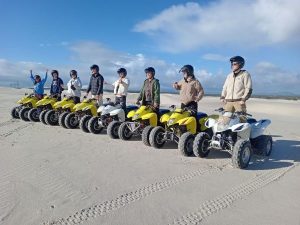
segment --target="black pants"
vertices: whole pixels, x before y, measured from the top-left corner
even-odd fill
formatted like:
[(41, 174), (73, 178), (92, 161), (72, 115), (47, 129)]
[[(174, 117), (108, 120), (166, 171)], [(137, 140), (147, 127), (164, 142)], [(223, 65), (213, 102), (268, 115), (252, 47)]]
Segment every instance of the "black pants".
[(181, 109), (187, 108), (191, 109), (191, 113), (192, 111), (191, 115), (193, 116), (196, 116), (197, 115), (198, 107), (198, 103), (194, 101), (192, 101), (187, 104), (181, 103)]
[(126, 110), (126, 96), (122, 96), (120, 97), (116, 96), (115, 99), (115, 104), (120, 104), (123, 109)]
[(80, 97), (76, 96), (73, 96), (73, 100), (75, 104), (81, 103), (80, 102)]

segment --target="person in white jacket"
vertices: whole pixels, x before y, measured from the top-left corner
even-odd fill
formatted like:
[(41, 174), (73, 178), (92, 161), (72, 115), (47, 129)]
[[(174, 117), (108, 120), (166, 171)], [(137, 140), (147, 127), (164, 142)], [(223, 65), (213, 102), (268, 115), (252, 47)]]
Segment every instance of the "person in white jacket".
[(82, 84), (80, 79), (77, 74), (77, 71), (75, 70), (71, 70), (70, 72), (70, 76), (71, 78), (67, 84), (68, 89), (67, 91), (68, 95), (73, 97), (75, 105), (76, 104), (80, 102), (81, 93), (81, 90)]
[[(128, 91), (128, 89), (130, 82), (128, 78), (126, 78), (127, 74), (127, 70), (124, 68), (119, 68), (117, 72), (119, 76), (119, 79), (117, 80), (112, 84), (110, 84), (114, 87), (115, 103), (116, 104), (120, 104), (125, 111), (126, 109), (126, 98)], [(105, 82), (103, 83), (107, 84), (109, 83)]]

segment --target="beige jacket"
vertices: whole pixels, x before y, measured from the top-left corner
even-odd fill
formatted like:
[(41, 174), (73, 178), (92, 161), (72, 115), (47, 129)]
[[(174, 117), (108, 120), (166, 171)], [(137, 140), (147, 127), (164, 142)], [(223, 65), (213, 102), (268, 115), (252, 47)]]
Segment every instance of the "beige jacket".
[(204, 94), (204, 89), (203, 89), (201, 84), (197, 79), (188, 77), (187, 82), (183, 79), (182, 80), (178, 82), (178, 87), (175, 89), (180, 90), (180, 99), (181, 103), (186, 104), (190, 103), (192, 101), (198, 102), (199, 101), (203, 98)]
[(221, 97), (221, 99), (225, 99), (228, 101), (241, 101), (241, 100), (245, 101), (249, 99), (252, 93), (252, 83), (250, 74), (245, 70), (241, 70), (236, 76), (233, 72), (228, 75), (225, 81), (222, 92)]

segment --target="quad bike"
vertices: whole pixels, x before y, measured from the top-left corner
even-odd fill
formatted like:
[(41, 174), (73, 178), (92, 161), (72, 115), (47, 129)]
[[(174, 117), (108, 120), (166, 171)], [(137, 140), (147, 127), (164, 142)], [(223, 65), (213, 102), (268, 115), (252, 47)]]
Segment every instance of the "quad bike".
[[(72, 96), (67, 97), (65, 94), (64, 97), (61, 101), (55, 103), (53, 109), (47, 111), (47, 112), (45, 115), (45, 121), (47, 124), (52, 126), (60, 124), (59, 123), (59, 119), (62, 114), (67, 113), (64, 115), (66, 115), (70, 112), (72, 112), (73, 108), (75, 105), (74, 100)], [(61, 118), (66, 118), (64, 117), (63, 117)], [(63, 124), (64, 126), (64, 123)]]
[(53, 109), (54, 105), (57, 101), (58, 96), (56, 95), (51, 95), (49, 96), (45, 95), (43, 99), (39, 100), (36, 104), (36, 108), (33, 108), (28, 111), (28, 117), (30, 121), (35, 122), (41, 121), (42, 123), (46, 124), (45, 117), (45, 113), (46, 115), (47, 111)]
[[(155, 148), (160, 148), (168, 141), (172, 141), (178, 143), (178, 148), (183, 155), (188, 156), (193, 155), (193, 143), (196, 133), (209, 130), (204, 124), (207, 119), (207, 113), (198, 112), (196, 115), (191, 108), (187, 107), (183, 109), (177, 108), (173, 105), (170, 108), (172, 114), (166, 114), (161, 117), (160, 121), (163, 126), (158, 126), (152, 129), (149, 138), (150, 145)], [(196, 116), (192, 116), (193, 112)]]
[(263, 155), (268, 156), (271, 154), (272, 148), (272, 137), (269, 135), (264, 135), (264, 132), (271, 122), (270, 120), (264, 119), (257, 121), (250, 116), (252, 115), (241, 112), (226, 112), (221, 108), (217, 110), (221, 113), (218, 119), (209, 118), (206, 122), (205, 126), (212, 129), (213, 133), (212, 136), (202, 132), (197, 135), (194, 141), (193, 150), (194, 154), (199, 157), (207, 157), (211, 148), (222, 150), (225, 150), (231, 153), (232, 157), (232, 163), (234, 167), (243, 169), (248, 166), (254, 150)]
[(132, 110), (136, 110), (138, 108), (135, 106), (127, 106), (125, 112), (122, 108), (120, 104), (115, 104), (111, 102), (109, 98), (108, 97), (107, 102), (107, 103), (99, 107), (97, 111), (99, 116), (93, 117), (89, 120), (88, 124), (88, 128), (89, 132), (96, 134), (98, 134), (104, 129), (102, 128), (107, 128), (107, 132), (110, 137), (113, 138), (118, 138), (118, 129), (120, 124), (125, 121), (126, 118), (126, 112), (130, 111)]
[(158, 125), (160, 117), (165, 114), (171, 112), (167, 109), (160, 109), (158, 113), (155, 112), (152, 106), (148, 105), (142, 105), (137, 110), (133, 110), (128, 113), (127, 118), (131, 121), (126, 121), (120, 124), (118, 131), (118, 135), (120, 139), (124, 140), (128, 140), (133, 136), (141, 136), (144, 144), (149, 146), (149, 135), (152, 129)]
[(36, 104), (39, 100), (35, 95), (34, 93), (29, 94), (25, 93), (25, 95), (19, 100), (16, 102), (21, 105), (12, 108), (11, 113), (12, 118), (18, 119), (20, 118), (25, 121), (29, 121), (28, 115), (28, 111), (32, 108), (36, 108)]
[(89, 99), (88, 100), (85, 96), (84, 99), (81, 103), (76, 104), (73, 108), (73, 112), (72, 112), (67, 115), (66, 115), (64, 123), (65, 123), (66, 128), (71, 129), (76, 129), (79, 125), (81, 129), (88, 129), (87, 126), (88, 122), (90, 118), (97, 115), (97, 100), (93, 98)]

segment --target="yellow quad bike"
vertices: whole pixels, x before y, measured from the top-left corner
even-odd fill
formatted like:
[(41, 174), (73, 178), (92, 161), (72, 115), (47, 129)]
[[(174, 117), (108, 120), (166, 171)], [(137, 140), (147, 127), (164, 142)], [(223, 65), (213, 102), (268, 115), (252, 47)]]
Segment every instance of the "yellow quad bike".
[(88, 100), (85, 96), (84, 99), (81, 103), (76, 104), (73, 108), (73, 112), (69, 113), (65, 118), (65, 122), (66, 128), (70, 129), (74, 129), (78, 127), (80, 124), (80, 127), (86, 126), (86, 129), (88, 129), (88, 122), (90, 118), (97, 115), (97, 100), (92, 98)]
[[(72, 96), (67, 97), (69, 96), (64, 95), (64, 98), (60, 101), (55, 103), (53, 109), (47, 111), (47, 112), (45, 115), (45, 121), (47, 124), (52, 126), (60, 124), (59, 123), (59, 118), (60, 118), (62, 114), (64, 114), (66, 115), (61, 117), (64, 119), (67, 114), (73, 111), (73, 107), (75, 106), (74, 100)], [(64, 121), (63, 124), (62, 126), (65, 127)]]
[(65, 118), (71, 113), (75, 111), (75, 106), (82, 103), (80, 103), (80, 102), (76, 104), (73, 102), (69, 102), (62, 106), (62, 112), (59, 116), (58, 119), (58, 123), (61, 127), (66, 128), (67, 128), (66, 124), (65, 123)]
[(54, 105), (57, 101), (58, 96), (56, 95), (45, 95), (43, 99), (39, 100), (36, 104), (36, 108), (33, 108), (28, 111), (28, 116), (29, 120), (33, 122), (37, 122), (39, 121), (43, 123), (44, 124), (46, 124), (45, 119), (45, 115), (49, 109), (50, 110), (53, 109)]
[(120, 139), (124, 140), (128, 140), (133, 136), (141, 136), (144, 144), (150, 146), (149, 139), (149, 135), (152, 129), (157, 126), (159, 122), (159, 118), (163, 115), (170, 112), (169, 111), (168, 109), (160, 109), (158, 113), (158, 114), (154, 111), (152, 106), (147, 106), (143, 105), (141, 107), (136, 110), (134, 110), (130, 111), (127, 115), (128, 121), (123, 122), (120, 126), (118, 132)]
[(208, 131), (207, 127), (204, 124), (208, 117), (206, 113), (201, 112), (197, 112), (196, 116), (192, 116), (193, 112), (189, 107), (183, 109), (177, 108), (173, 105), (169, 108), (171, 109), (171, 114), (166, 114), (161, 117), (160, 121), (163, 126), (158, 126), (153, 129), (150, 134), (149, 139), (150, 145), (155, 148), (162, 148), (166, 141), (173, 141), (178, 144), (178, 148), (183, 155), (188, 156), (193, 155), (193, 142), (196, 134), (200, 132)]
[(28, 116), (28, 112), (31, 108), (35, 108), (36, 106), (36, 104), (39, 100), (35, 95), (34, 93), (29, 94), (25, 93), (25, 95), (19, 100), (16, 102), (21, 105), (12, 108), (11, 113), (12, 118), (18, 119), (20, 118), (25, 121), (29, 121)]

